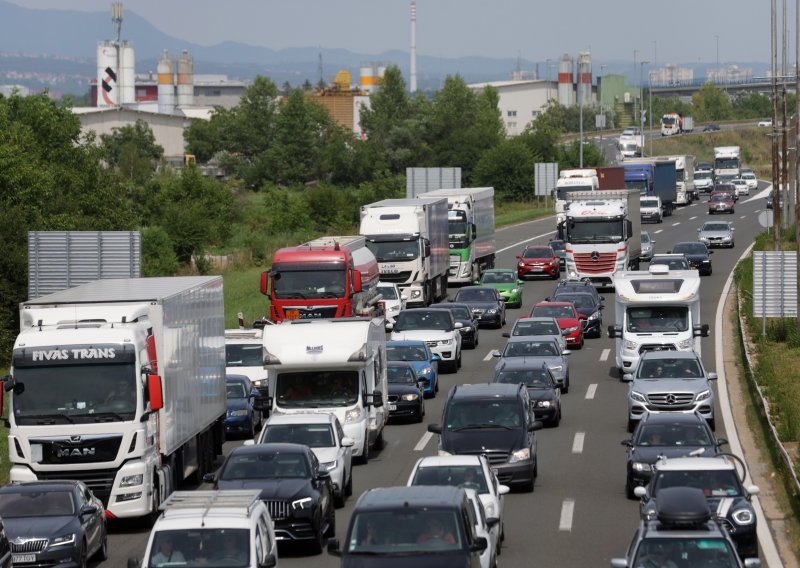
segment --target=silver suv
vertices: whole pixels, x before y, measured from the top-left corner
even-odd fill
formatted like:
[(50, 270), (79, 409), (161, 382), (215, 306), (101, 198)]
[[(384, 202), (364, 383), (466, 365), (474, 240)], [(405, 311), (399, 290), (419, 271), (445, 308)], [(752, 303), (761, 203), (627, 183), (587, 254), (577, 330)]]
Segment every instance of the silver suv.
[(648, 412), (676, 412), (691, 413), (697, 411), (707, 420), (711, 429), (715, 430), (714, 401), (715, 397), (709, 381), (718, 379), (716, 373), (707, 373), (698, 355), (694, 352), (668, 351), (652, 351), (642, 354), (635, 374), (623, 374), (623, 381), (629, 382), (628, 401), (628, 431), (632, 432), (643, 415)]

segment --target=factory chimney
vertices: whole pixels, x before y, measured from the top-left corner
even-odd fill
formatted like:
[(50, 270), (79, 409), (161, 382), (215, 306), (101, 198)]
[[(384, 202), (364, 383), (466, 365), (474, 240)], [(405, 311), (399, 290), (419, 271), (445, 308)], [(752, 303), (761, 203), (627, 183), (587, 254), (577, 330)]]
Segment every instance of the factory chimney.
[(411, 0), (411, 37), (410, 60), (410, 92), (412, 93), (416, 92), (417, 88), (416, 54), (416, 4), (415, 0)]

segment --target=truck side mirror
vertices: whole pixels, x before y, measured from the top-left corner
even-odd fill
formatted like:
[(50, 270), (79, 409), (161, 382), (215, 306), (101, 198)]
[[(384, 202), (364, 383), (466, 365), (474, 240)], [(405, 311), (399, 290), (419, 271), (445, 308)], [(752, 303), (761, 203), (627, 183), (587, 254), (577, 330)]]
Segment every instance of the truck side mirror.
[(426, 239), (425, 239), (424, 244), (424, 257), (428, 258), (431, 254), (430, 240)]
[(475, 223), (471, 223), (471, 230), (472, 236), (471, 234), (472, 240), (475, 240), (477, 237), (477, 228)]
[(611, 338), (622, 337), (622, 326), (613, 325), (609, 325), (611, 326), (608, 326), (608, 337)]
[(147, 377), (147, 385), (151, 411), (157, 411), (163, 408), (163, 399), (162, 380), (160, 376), (155, 374), (149, 374)]
[(631, 220), (626, 220), (626, 238), (631, 238), (633, 234), (633, 225)]
[(358, 293), (362, 291), (362, 276), (361, 272), (357, 270), (353, 270), (352, 274), (353, 278), (353, 292)]
[(383, 395), (382, 391), (378, 390), (374, 390), (372, 394), (372, 405), (376, 408), (383, 406)]
[(693, 326), (693, 336), (708, 337), (710, 332), (709, 324), (697, 324)]
[(260, 290), (263, 295), (270, 295), (271, 291), (270, 280), (268, 271), (261, 272)]

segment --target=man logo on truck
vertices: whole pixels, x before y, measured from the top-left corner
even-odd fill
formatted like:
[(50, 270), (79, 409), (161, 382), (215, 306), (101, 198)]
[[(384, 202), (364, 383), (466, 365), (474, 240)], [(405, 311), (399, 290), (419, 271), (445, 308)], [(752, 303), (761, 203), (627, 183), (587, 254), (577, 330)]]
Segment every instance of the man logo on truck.
[(68, 448), (61, 448), (57, 450), (56, 455), (57, 458), (74, 457), (91, 457), (96, 455), (96, 449), (93, 447), (89, 448), (84, 448), (80, 449), (76, 448), (72, 449)]

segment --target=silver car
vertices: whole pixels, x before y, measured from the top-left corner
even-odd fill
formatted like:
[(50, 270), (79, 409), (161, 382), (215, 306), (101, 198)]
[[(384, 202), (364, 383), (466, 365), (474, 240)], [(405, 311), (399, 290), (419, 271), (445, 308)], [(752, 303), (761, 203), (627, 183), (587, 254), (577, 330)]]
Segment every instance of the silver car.
[(698, 240), (703, 243), (708, 247), (734, 247), (734, 232), (735, 230), (729, 222), (717, 221), (706, 221), (701, 228), (697, 228), (698, 234)]
[(716, 373), (707, 373), (699, 357), (695, 352), (673, 351), (650, 351), (642, 354), (635, 374), (624, 374), (622, 380), (629, 382), (628, 401), (628, 431), (632, 432), (643, 415), (648, 412), (674, 412), (691, 413), (696, 411), (707, 420), (711, 429), (715, 430), (715, 419), (714, 410), (715, 396), (709, 381), (718, 379)]
[(530, 361), (532, 366), (541, 365), (541, 362), (545, 362), (550, 370), (562, 393), (566, 394), (569, 389), (569, 365), (567, 356), (572, 352), (568, 350), (562, 350), (560, 342), (552, 336), (518, 336), (509, 338), (502, 352), (494, 350), (491, 355), (500, 359), (495, 368), (495, 373), (504, 367), (506, 360), (512, 358), (516, 359), (523, 358)]
[(640, 260), (645, 261), (651, 260), (654, 252), (654, 247), (655, 241), (651, 237), (648, 231), (643, 230), (641, 233), (641, 249)]

